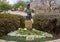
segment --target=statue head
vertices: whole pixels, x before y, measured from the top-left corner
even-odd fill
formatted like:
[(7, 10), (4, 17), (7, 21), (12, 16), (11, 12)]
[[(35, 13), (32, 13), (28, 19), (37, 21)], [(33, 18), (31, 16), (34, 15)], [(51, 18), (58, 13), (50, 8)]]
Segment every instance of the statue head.
[(30, 7), (30, 2), (27, 6), (27, 9), (31, 8)]

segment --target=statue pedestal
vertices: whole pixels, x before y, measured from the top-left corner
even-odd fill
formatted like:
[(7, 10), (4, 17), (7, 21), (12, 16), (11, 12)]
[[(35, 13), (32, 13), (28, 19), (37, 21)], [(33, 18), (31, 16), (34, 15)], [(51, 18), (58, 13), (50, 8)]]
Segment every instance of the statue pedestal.
[(25, 20), (25, 27), (28, 29), (32, 29), (32, 21), (30, 20)]

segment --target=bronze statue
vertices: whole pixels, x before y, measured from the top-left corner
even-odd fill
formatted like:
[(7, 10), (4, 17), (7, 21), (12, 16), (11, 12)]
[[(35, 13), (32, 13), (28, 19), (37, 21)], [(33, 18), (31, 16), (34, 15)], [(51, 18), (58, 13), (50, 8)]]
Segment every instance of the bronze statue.
[(26, 9), (27, 13), (26, 20), (31, 20), (32, 16), (31, 14), (30, 3), (27, 5), (27, 11)]

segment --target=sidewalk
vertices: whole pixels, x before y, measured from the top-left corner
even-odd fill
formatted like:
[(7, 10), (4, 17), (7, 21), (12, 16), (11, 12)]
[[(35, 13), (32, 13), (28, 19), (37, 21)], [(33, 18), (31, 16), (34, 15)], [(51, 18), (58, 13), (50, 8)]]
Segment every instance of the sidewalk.
[(15, 42), (17, 41), (12, 41), (0, 40), (0, 42)]
[(56, 39), (58, 40), (47, 41), (45, 42), (60, 42), (60, 39)]
[[(44, 42), (60, 42), (60, 39), (56, 39), (58, 40), (46, 41)], [(17, 41), (12, 41), (0, 40), (0, 42), (15, 42)]]

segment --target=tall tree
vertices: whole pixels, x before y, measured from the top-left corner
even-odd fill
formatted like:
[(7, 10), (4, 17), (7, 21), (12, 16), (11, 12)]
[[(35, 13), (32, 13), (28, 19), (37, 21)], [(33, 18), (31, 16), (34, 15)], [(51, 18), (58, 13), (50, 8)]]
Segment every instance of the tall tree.
[(7, 10), (11, 9), (11, 5), (6, 1), (8, 0), (0, 0), (0, 10)]
[(26, 2), (22, 1), (18, 1), (17, 3), (13, 5), (13, 8), (16, 9), (18, 9), (21, 5), (23, 9), (26, 7)]
[(30, 0), (30, 2), (33, 2), (33, 0)]

